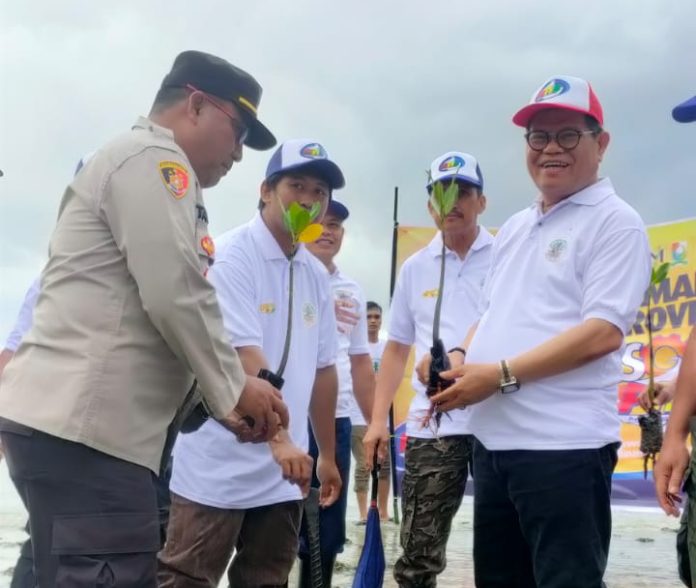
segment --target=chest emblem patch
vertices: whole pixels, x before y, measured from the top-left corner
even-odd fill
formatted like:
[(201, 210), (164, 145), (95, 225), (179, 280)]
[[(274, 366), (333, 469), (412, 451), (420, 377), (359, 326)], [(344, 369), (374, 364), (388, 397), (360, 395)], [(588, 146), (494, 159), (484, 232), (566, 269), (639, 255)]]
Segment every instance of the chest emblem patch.
[(200, 243), (202, 248), (206, 252), (209, 257), (213, 257), (215, 251), (215, 247), (214, 242), (210, 236), (208, 234), (202, 238)]
[(276, 308), (275, 304), (271, 302), (266, 302), (268, 303), (264, 303), (260, 304), (259, 309), (261, 313), (266, 314), (270, 314), (274, 313)]
[(435, 288), (430, 290), (426, 290), (422, 293), (422, 297), (425, 298), (437, 298), (438, 294), (438, 288)]
[(564, 239), (556, 239), (550, 243), (548, 248), (545, 254), (546, 259), (552, 262), (559, 262), (566, 256), (568, 248), (568, 242)]
[(174, 198), (178, 200), (185, 196), (189, 187), (189, 172), (184, 166), (177, 162), (167, 161), (163, 161), (159, 163), (159, 172), (165, 186)]
[(317, 321), (317, 310), (315, 306), (310, 302), (305, 302), (302, 308), (302, 316), (304, 323), (307, 327), (311, 327), (315, 325)]

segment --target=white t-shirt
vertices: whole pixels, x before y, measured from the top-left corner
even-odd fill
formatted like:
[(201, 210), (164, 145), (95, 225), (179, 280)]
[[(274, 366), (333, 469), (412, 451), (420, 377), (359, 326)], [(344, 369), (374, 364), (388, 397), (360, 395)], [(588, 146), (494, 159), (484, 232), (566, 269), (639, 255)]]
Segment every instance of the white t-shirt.
[[(468, 350), (467, 363), (489, 363), (512, 358), (591, 318), (603, 319), (615, 325), (625, 334), (630, 330), (648, 285), (651, 268), (651, 256), (645, 227), (639, 215), (616, 195), (610, 180), (604, 179), (561, 202), (543, 214), (538, 203), (520, 212), (506, 222), (496, 237), (491, 268), (482, 302), (483, 316)], [(617, 386), (622, 374), (621, 349), (571, 371), (536, 381), (522, 382), (518, 392), (506, 394), (497, 393), (471, 408), (471, 431), (490, 450), (526, 449), (531, 450), (597, 448), (620, 439), (617, 409)]]
[(351, 409), (355, 402), (353, 390), (350, 355), (369, 354), (366, 315), (366, 302), (360, 286), (353, 280), (337, 269), (330, 276), (330, 282), (334, 297), (334, 301), (339, 300), (349, 301), (353, 306), (346, 309), (360, 315), (357, 324), (351, 325), (338, 322), (338, 351), (336, 361), (336, 366), (338, 375), (339, 389), (337, 401), (336, 418), (350, 417)]
[[(288, 305), (289, 262), (258, 213), (249, 223), (222, 235), (216, 242), (215, 263), (208, 274), (216, 289), (226, 329), (234, 347), (256, 346), (262, 349), (271, 370), (276, 371), (281, 359), (286, 330)], [(240, 443), (233, 434), (214, 421), (209, 421), (195, 433), (179, 435), (174, 450), (173, 474), (170, 485), (173, 492), (198, 503), (220, 508), (244, 509), (301, 499), (300, 489), (284, 480), (267, 444)], [(294, 294), (291, 347), (285, 372), (282, 393), (290, 414), (289, 434), (298, 447), (308, 449), (308, 411), (316, 370), (335, 364), (337, 344), (334, 308), (327, 272), (317, 259), (301, 246), (294, 259)]]
[[(370, 356), (371, 357), (375, 374), (378, 372), (386, 341), (380, 340), (374, 343), (368, 340), (368, 344)], [(367, 424), (362, 412), (359, 407), (354, 397), (353, 400), (350, 413), (351, 424), (354, 426), (362, 426)]]
[(31, 328), (34, 308), (40, 291), (40, 278), (37, 277), (27, 291), (13, 328), (6, 341), (5, 348), (13, 352), (17, 350), (22, 339), (29, 330)]
[[(389, 339), (404, 345), (415, 345), (416, 362), (429, 352), (432, 345), (433, 322), (439, 282), (442, 240), (439, 232), (428, 245), (407, 259), (400, 270), (395, 289), (390, 312)], [(471, 326), (479, 317), (479, 301), (486, 275), (489, 269), (493, 237), (485, 228), (480, 227), (479, 234), (463, 260), (452, 250), (446, 250), (444, 292), (441, 314), (440, 335), (447, 350), (461, 344)], [(410, 405), (406, 430), (408, 437), (433, 438), (435, 433), (430, 426), (423, 426), (423, 420), (427, 415), (430, 403), (426, 395), (426, 387), (419, 382), (414, 370), (412, 385), (416, 394)], [(438, 436), (469, 434), (469, 410), (453, 410), (442, 416)]]

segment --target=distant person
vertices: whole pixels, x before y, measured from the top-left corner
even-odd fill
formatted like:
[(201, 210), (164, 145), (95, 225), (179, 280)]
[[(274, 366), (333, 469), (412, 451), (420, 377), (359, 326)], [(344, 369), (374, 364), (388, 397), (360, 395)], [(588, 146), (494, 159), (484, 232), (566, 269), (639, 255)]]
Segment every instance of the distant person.
[[(688, 556), (680, 560), (680, 576), (687, 586), (696, 579), (696, 453), (692, 450), (690, 459), (686, 447), (687, 436), (691, 434), (692, 444), (696, 438), (696, 380), (696, 330), (692, 329), (684, 351), (682, 361), (674, 390), (673, 401), (662, 448), (655, 466), (654, 475), (657, 497), (661, 507), (669, 515), (678, 516), (682, 482), (688, 498), (681, 524), (686, 527), (686, 533), (680, 533), (678, 541), (680, 553), (687, 552)], [(696, 121), (696, 95), (673, 109), (673, 119), (683, 123)]]
[[(406, 260), (400, 270), (390, 311), (389, 335), (382, 357), (377, 383), (373, 416), (364, 439), (365, 457), (368, 467), (376, 445), (383, 462), (388, 458), (389, 433), (385, 425), (391, 405), (403, 378), (411, 348), (414, 344), (417, 358), (428, 352), (433, 342), (433, 324), (440, 277), (443, 239), (445, 246), (445, 274), (439, 334), (447, 349), (452, 349), (463, 339), (469, 328), (480, 317), (478, 307), (484, 280), (490, 266), (493, 237), (478, 221), (486, 206), (483, 176), (476, 158), (468, 153), (448, 152), (436, 158), (431, 164), (431, 180), (426, 187), (428, 195), (439, 182), (446, 188), (453, 182), (457, 183), (458, 195), (455, 206), (442, 223), (428, 199), (427, 207), (439, 231), (429, 244)], [(406, 430), (407, 440), (402, 491), (401, 554), (394, 567), (394, 577), (400, 587), (436, 586), (437, 576), (446, 568), (446, 549), (453, 519), (461, 503), (470, 469), (472, 439), (469, 411), (457, 410), (443, 417), (438, 427), (430, 416), (430, 406), (425, 387), (414, 370), (412, 383), (415, 394), (409, 408)]]
[(240, 360), (225, 335), (214, 288), (204, 276), (212, 262), (202, 188), (214, 186), (242, 156), (243, 145), (258, 149), (272, 148), (276, 139), (256, 118), (262, 88), (249, 74), (213, 55), (188, 50), (178, 56), (158, 91), (148, 118), (138, 118), (132, 130), (99, 149), (68, 186), (61, 203), (31, 327), (2, 376), (0, 392), (1, 435), (12, 479), (29, 512), (35, 571), (39, 586), (93, 587), (108, 581), (121, 587), (156, 585), (156, 553), (160, 545), (155, 478), (160, 470), (167, 430), (196, 378), (209, 412), (223, 423), (244, 415), (254, 419), (254, 441), (273, 437), (287, 422), (287, 411), (278, 391), (265, 381), (245, 376)]
[(330, 205), (333, 191), (345, 185), (342, 172), (317, 141), (288, 140), (278, 147), (270, 160), (260, 190), (261, 208), (247, 224), (223, 234), (215, 241), (216, 261), (209, 274), (218, 296), (227, 335), (237, 350), (247, 374), (258, 374), (262, 368), (276, 373), (284, 355), (288, 316), (289, 266), (292, 259), (294, 276), (291, 332), (282, 392), (290, 412), (290, 425), (267, 443), (250, 446), (237, 440), (231, 431), (212, 420), (193, 433), (179, 435), (175, 447), (171, 486), (172, 505), (166, 545), (160, 555), (159, 588), (217, 588), (226, 570), (229, 586), (266, 587), (286, 585), (297, 554), (303, 502), (313, 478), (307, 424), (309, 416), (318, 444), (317, 473), (321, 504), (328, 510), (339, 497), (342, 482), (335, 461), (334, 421), (337, 390), (336, 361), (337, 340), (334, 303), (325, 269), (301, 242), (296, 250), (283, 221), (283, 212), (294, 202), (307, 209), (319, 203), (322, 215)]
[(506, 221), (497, 233), (482, 303), (483, 315), (461, 345), (468, 352), (449, 355), (455, 368), (441, 375), (458, 378), (455, 384), (431, 399), (441, 411), (467, 407), (474, 436), (474, 563), (477, 588), (512, 586), (546, 588), (601, 588), (611, 539), (611, 481), (620, 443), (620, 422), (616, 409), (617, 386), (621, 376), (621, 352), (625, 335), (632, 327), (650, 278), (651, 256), (645, 226), (637, 212), (618, 196), (609, 178), (599, 178), (599, 167), (610, 141), (599, 100), (588, 81), (572, 76), (557, 76), (545, 81), (512, 121), (525, 129), (527, 169), (540, 194), (535, 202)]
[[(333, 570), (337, 554), (342, 552), (346, 539), (346, 521), (347, 499), (350, 471), (351, 441), (351, 409), (356, 403), (363, 414), (369, 417), (374, 397), (374, 373), (368, 345), (368, 332), (365, 314), (365, 298), (360, 286), (337, 267), (335, 259), (341, 249), (345, 232), (345, 224), (349, 216), (349, 210), (344, 204), (332, 199), (321, 222), (323, 229), (321, 236), (315, 241), (308, 244), (307, 248), (323, 265), (328, 273), (336, 311), (338, 338), (337, 366), (339, 390), (334, 422), (336, 442), (336, 462), (341, 476), (342, 486), (338, 501), (319, 512), (319, 531), (323, 585), (327, 587), (331, 586)], [(303, 523), (300, 547), (300, 588), (312, 587), (309, 540), (307, 534), (307, 525)], [(310, 455), (319, 463), (317, 445), (310, 430)], [(319, 481), (315, 474), (312, 483), (316, 487)]]
[[(367, 498), (370, 473), (365, 456), (363, 444), (363, 439), (367, 430), (367, 423), (362, 412), (355, 402), (350, 412), (351, 424), (351, 447), (354, 463), (354, 486), (359, 512), (359, 524), (366, 524), (368, 509)], [(378, 338), (382, 323), (382, 307), (374, 301), (368, 301), (366, 309), (368, 344), (375, 374), (378, 372), (386, 341)], [(382, 461), (379, 473), (378, 500), (378, 508), (381, 520), (386, 522), (389, 518), (388, 509), (388, 501), (390, 489), (390, 481), (391, 467), (389, 454)]]

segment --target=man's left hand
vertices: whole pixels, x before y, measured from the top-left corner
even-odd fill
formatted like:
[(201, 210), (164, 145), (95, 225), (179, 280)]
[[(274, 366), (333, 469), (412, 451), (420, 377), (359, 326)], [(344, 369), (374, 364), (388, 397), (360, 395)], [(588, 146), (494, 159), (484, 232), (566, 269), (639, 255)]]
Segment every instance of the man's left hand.
[(496, 393), (500, 387), (500, 367), (496, 364), (465, 364), (447, 371), (441, 372), (440, 376), (444, 379), (456, 379), (455, 383), (445, 390), (431, 397), (431, 401), (439, 411), (445, 412), (457, 408), (464, 408), (482, 401)]
[(321, 507), (325, 508), (330, 506), (338, 499), (342, 485), (342, 481), (334, 459), (327, 459), (319, 455), (317, 462), (317, 477), (321, 485), (320, 490), (319, 502)]

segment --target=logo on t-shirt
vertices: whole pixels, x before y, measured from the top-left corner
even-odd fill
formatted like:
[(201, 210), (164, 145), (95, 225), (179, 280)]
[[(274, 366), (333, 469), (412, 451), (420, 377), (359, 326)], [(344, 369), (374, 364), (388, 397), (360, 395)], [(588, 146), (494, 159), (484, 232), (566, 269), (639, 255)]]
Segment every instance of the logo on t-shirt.
[(568, 242), (564, 239), (556, 239), (550, 243), (545, 255), (547, 260), (553, 262), (557, 262), (564, 258), (567, 252)]
[(305, 302), (302, 308), (302, 317), (304, 322), (307, 327), (311, 327), (315, 325), (317, 321), (317, 310), (315, 306), (310, 302)]
[(275, 310), (276, 308), (274, 303), (272, 302), (266, 302), (268, 303), (264, 303), (260, 304), (259, 309), (261, 313), (266, 314), (272, 314)]
[(422, 297), (427, 298), (437, 298), (438, 294), (438, 288), (433, 288), (435, 289), (427, 290), (423, 291), (422, 296)]

